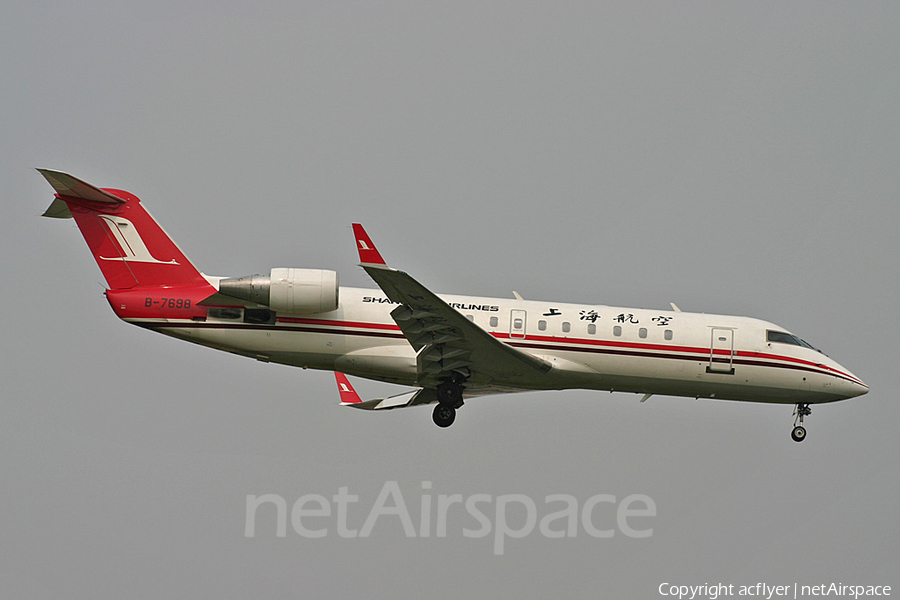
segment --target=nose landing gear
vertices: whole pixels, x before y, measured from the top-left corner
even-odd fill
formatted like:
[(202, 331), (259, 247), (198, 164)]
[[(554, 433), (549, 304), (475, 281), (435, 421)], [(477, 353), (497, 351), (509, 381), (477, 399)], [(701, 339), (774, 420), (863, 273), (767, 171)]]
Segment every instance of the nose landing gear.
[(794, 427), (791, 434), (792, 439), (796, 442), (800, 442), (804, 440), (807, 434), (806, 430), (803, 426), (804, 417), (811, 415), (811, 409), (807, 403), (797, 403), (794, 413), (795, 416)]

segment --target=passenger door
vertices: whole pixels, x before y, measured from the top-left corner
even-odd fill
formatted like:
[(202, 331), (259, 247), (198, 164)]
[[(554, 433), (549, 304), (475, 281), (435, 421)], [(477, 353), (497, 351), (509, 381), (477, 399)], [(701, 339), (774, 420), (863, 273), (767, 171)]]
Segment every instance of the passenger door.
[(716, 328), (711, 329), (711, 345), (710, 360), (707, 369), (707, 373), (713, 373), (734, 374), (733, 362), (734, 346), (734, 333), (733, 329)]

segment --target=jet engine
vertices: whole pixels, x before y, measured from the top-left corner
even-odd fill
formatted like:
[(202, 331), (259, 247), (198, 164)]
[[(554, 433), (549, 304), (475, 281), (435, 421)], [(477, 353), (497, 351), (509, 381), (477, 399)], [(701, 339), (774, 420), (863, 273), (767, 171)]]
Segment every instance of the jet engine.
[(221, 279), (219, 283), (219, 293), (232, 297), (268, 306), (276, 312), (296, 314), (312, 314), (332, 311), (337, 309), (339, 301), (338, 273), (328, 270), (289, 268), (273, 268), (268, 276), (258, 274), (236, 278)]

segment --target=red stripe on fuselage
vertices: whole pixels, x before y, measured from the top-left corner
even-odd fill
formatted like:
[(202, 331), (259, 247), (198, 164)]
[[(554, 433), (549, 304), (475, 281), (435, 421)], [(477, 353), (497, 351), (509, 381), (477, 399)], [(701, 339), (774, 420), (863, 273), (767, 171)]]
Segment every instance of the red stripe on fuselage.
[[(581, 338), (565, 338), (529, 335), (525, 338), (516, 338), (502, 332), (487, 332), (493, 336), (515, 347), (548, 350), (587, 352), (676, 360), (708, 360), (711, 348), (641, 343), (612, 340), (596, 340)], [(393, 324), (306, 318), (278, 317), (276, 321), (287, 325), (267, 325), (236, 323), (202, 322), (165, 323), (155, 322), (137, 322), (136, 324), (151, 328), (159, 327), (212, 328), (273, 331), (288, 331), (405, 339), (398, 326)], [(788, 356), (748, 351), (737, 351), (733, 359), (734, 364), (793, 369), (832, 375), (856, 383), (862, 383), (855, 377), (826, 365)], [(715, 355), (729, 355), (728, 350), (720, 350)], [(311, 325), (315, 327), (294, 327), (295, 324)], [(781, 361), (792, 364), (783, 364), (770, 361)], [(352, 331), (352, 329), (364, 329), (368, 331)]]
[(303, 324), (360, 328), (373, 329), (385, 329), (393, 331), (400, 331), (399, 326), (390, 324), (370, 323), (350, 321), (343, 321), (319, 319), (284, 317), (277, 317), (275, 322), (297, 324)]
[[(657, 354), (649, 352), (628, 353), (639, 356), (694, 360), (711, 356), (711, 354), (726, 356), (731, 354), (728, 350), (718, 349), (712, 352), (709, 347), (696, 347), (640, 343), (611, 340), (596, 340), (580, 338), (560, 338), (549, 336), (536, 336), (530, 335), (525, 338), (516, 338), (504, 333), (492, 332), (493, 336), (499, 339), (520, 341), (509, 341), (510, 345), (523, 348), (534, 347), (545, 349), (570, 349), (574, 351), (591, 351), (575, 347), (555, 346), (533, 344), (529, 345), (529, 341), (569, 344), (573, 343), (591, 346), (622, 348), (630, 350), (649, 350), (663, 352), (681, 352), (696, 355), (691, 357)], [(826, 365), (794, 357), (750, 351), (737, 351), (734, 355), (736, 364), (789, 367), (789, 365), (778, 365), (769, 361), (775, 360), (789, 362), (804, 370), (827, 373), (864, 385), (860, 380), (848, 374)]]

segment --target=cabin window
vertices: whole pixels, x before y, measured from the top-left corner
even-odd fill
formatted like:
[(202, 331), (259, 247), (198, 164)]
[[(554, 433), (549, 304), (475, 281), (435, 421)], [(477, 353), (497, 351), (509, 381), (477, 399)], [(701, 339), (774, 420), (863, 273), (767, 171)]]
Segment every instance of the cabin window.
[(589, 324), (587, 328), (588, 334), (592, 335), (596, 334), (596, 325), (592, 323), (590, 324)]
[(617, 325), (613, 327), (613, 334), (618, 337), (622, 335), (622, 327)]
[(645, 328), (640, 328), (639, 331), (639, 337), (642, 338), (647, 338), (648, 332), (649, 331)]
[(541, 331), (545, 331), (547, 328), (547, 322), (544, 320), (539, 320), (538, 323), (538, 329)]
[(664, 336), (665, 340), (672, 340), (673, 338), (673, 331), (667, 328), (664, 332)]
[(571, 328), (571, 326), (569, 322), (563, 322), (562, 325), (562, 331), (566, 333), (570, 332)]
[(474, 322), (474, 316), (472, 315), (465, 315), (466, 319), (467, 319), (472, 322)]
[(237, 308), (210, 308), (207, 313), (208, 317), (214, 319), (240, 319), (242, 315), (242, 310)]
[(516, 318), (513, 322), (513, 329), (519, 331), (523, 329), (523, 320), (520, 318)]
[(493, 327), (497, 327), (498, 325), (498, 317), (494, 316), (490, 317), (490, 326)]

